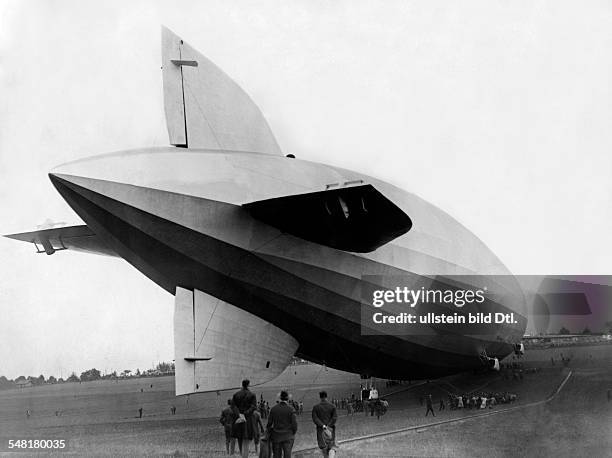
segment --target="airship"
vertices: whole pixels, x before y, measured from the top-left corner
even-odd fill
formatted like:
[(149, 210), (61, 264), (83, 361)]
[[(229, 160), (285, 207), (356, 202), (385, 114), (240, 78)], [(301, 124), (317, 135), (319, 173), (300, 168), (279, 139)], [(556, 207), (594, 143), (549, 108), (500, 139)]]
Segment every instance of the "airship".
[[(510, 272), (489, 248), (453, 217), (414, 194), (362, 173), (314, 162), (282, 152), (266, 119), (250, 97), (220, 68), (170, 30), (162, 26), (162, 72), (165, 116), (169, 138), (168, 147), (147, 147), (98, 155), (59, 165), (48, 173), (54, 187), (85, 224), (47, 228), (7, 236), (35, 244), (38, 252), (51, 255), (67, 249), (122, 258), (174, 297), (174, 335), (177, 395), (233, 388), (245, 377), (257, 385), (277, 377), (296, 356), (331, 367), (370, 377), (404, 380), (430, 379), (486, 367), (512, 353), (526, 330), (525, 302), (520, 287)], [(473, 288), (485, 291), (485, 301), (460, 308), (454, 303), (426, 304), (443, 313), (488, 312), (514, 316), (511, 322), (445, 326), (426, 324), (412, 330), (378, 327), (370, 318), (381, 311), (366, 300), (372, 290), (389, 290), (398, 279), (414, 289), (459, 290)], [(391, 313), (400, 303), (383, 309)]]

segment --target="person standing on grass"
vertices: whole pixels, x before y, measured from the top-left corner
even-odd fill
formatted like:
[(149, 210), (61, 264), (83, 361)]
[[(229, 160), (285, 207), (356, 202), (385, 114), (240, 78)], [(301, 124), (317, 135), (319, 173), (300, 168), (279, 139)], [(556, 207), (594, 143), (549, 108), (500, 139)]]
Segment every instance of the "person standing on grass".
[(296, 412), (288, 403), (289, 396), (287, 391), (281, 391), (280, 396), (280, 402), (271, 409), (267, 424), (267, 429), (271, 435), (273, 452), (274, 458), (290, 458), (291, 456), (295, 435), (297, 431), (297, 423)]
[(254, 424), (253, 431), (253, 437), (255, 448), (255, 454), (259, 455), (258, 447), (262, 436), (264, 432), (264, 428), (261, 414), (257, 408), (253, 413), (253, 420)]
[(433, 408), (433, 403), (431, 394), (428, 394), (426, 398), (426, 402), (427, 406), (426, 415), (426, 417), (431, 410), (432, 415), (435, 417), (435, 414)]
[(235, 449), (236, 439), (232, 437), (232, 427), (234, 420), (234, 416), (231, 407), (231, 400), (227, 399), (227, 407), (222, 411), (221, 416), (219, 420), (221, 424), (224, 428), (226, 443), (226, 452), (232, 455), (235, 453)]
[(249, 390), (250, 381), (246, 379), (242, 381), (242, 389), (237, 392), (233, 395), (231, 404), (234, 417), (234, 422), (232, 428), (232, 436), (238, 440), (240, 451), (243, 458), (248, 458), (249, 452), (248, 450), (250, 442), (253, 438), (253, 413), (257, 407), (257, 400), (255, 394)]
[(316, 426), (317, 443), (324, 457), (328, 457), (331, 451), (335, 446), (335, 429), (337, 418), (337, 412), (336, 407), (327, 401), (327, 394), (324, 390), (319, 393), (320, 403), (314, 406), (312, 410), (312, 419)]

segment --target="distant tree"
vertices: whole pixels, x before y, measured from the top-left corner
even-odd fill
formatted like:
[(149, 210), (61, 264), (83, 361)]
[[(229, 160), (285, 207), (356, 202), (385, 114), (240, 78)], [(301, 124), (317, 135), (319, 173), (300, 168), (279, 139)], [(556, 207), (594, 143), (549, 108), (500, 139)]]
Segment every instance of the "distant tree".
[(11, 380), (9, 380), (4, 376), (0, 376), (0, 389), (4, 389), (11, 388), (15, 385), (14, 384)]
[(158, 364), (157, 363), (156, 369), (160, 372), (165, 373), (170, 372), (174, 372), (175, 368), (174, 367), (174, 363), (170, 362), (162, 362)]
[(64, 379), (60, 377), (57, 381), (58, 384), (65, 383)]
[(99, 370), (93, 368), (91, 369), (83, 372), (80, 377), (81, 381), (90, 381), (97, 380), (101, 378), (101, 374)]
[(112, 379), (110, 380), (117, 378), (117, 374), (116, 371), (114, 371), (110, 373), (107, 373), (101, 377), (104, 379)]
[(141, 375), (140, 370), (137, 368), (135, 375), (138, 377)]
[(57, 383), (57, 379), (53, 376), (52, 375), (47, 379), (47, 383), (53, 384)]
[(13, 381), (17, 383), (20, 382), (25, 382), (23, 381), (27, 380), (25, 376), (21, 375), (17, 377), (17, 378)]
[(587, 327), (586, 326), (582, 332), (582, 334), (586, 334), (587, 335), (592, 334), (591, 330)]
[(559, 330), (559, 334), (562, 335), (566, 335), (570, 334), (570, 332), (567, 328), (563, 327)]
[(38, 376), (40, 377), (31, 376), (27, 377), (27, 381), (28, 380), (34, 385), (43, 385), (45, 380), (43, 375)]
[(80, 380), (78, 376), (73, 372), (67, 379), (67, 382), (79, 382)]
[(130, 377), (130, 375), (132, 371), (129, 369), (125, 369), (127, 370), (122, 371), (121, 376), (126, 377)]

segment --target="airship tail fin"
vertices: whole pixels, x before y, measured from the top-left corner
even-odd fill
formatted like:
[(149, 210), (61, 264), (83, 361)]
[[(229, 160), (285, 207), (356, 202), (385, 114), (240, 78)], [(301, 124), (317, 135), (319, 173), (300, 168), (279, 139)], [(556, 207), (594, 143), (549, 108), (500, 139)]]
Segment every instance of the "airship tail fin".
[(162, 27), (162, 71), (164, 94), (164, 105), (170, 144), (182, 147), (234, 151), (258, 152), (278, 155), (282, 154), (274, 136), (262, 113), (247, 94), (235, 82), (213, 63), (167, 28)]
[(175, 301), (174, 324), (175, 356), (175, 373), (176, 395), (238, 388), (244, 378), (249, 379), (252, 385), (262, 384), (278, 376), (289, 364), (298, 346), (298, 342), (291, 336), (275, 326), (256, 316), (201, 291), (177, 287)]

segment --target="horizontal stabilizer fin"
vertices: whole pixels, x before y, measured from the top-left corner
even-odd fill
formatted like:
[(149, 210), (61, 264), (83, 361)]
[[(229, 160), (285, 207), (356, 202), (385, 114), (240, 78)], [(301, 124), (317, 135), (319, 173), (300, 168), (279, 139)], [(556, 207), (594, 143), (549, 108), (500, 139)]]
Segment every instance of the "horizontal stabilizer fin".
[(55, 227), (54, 228), (7, 235), (5, 237), (35, 244), (38, 253), (45, 253), (49, 255), (53, 254), (58, 251), (69, 249), (70, 250), (86, 252), (111, 256), (118, 256), (107, 244), (86, 225), (79, 225), (75, 226)]
[(288, 365), (298, 346), (298, 342), (291, 336), (275, 326), (241, 309), (198, 290), (193, 291), (185, 288), (176, 287), (174, 323), (176, 395), (239, 388), (243, 379), (248, 378), (253, 385), (262, 384), (278, 376)]
[(254, 217), (285, 232), (307, 240), (341, 250), (355, 252), (370, 252), (410, 230), (412, 223), (408, 215), (368, 183), (355, 186), (331, 188), (323, 191), (280, 197), (249, 203), (243, 205)]

